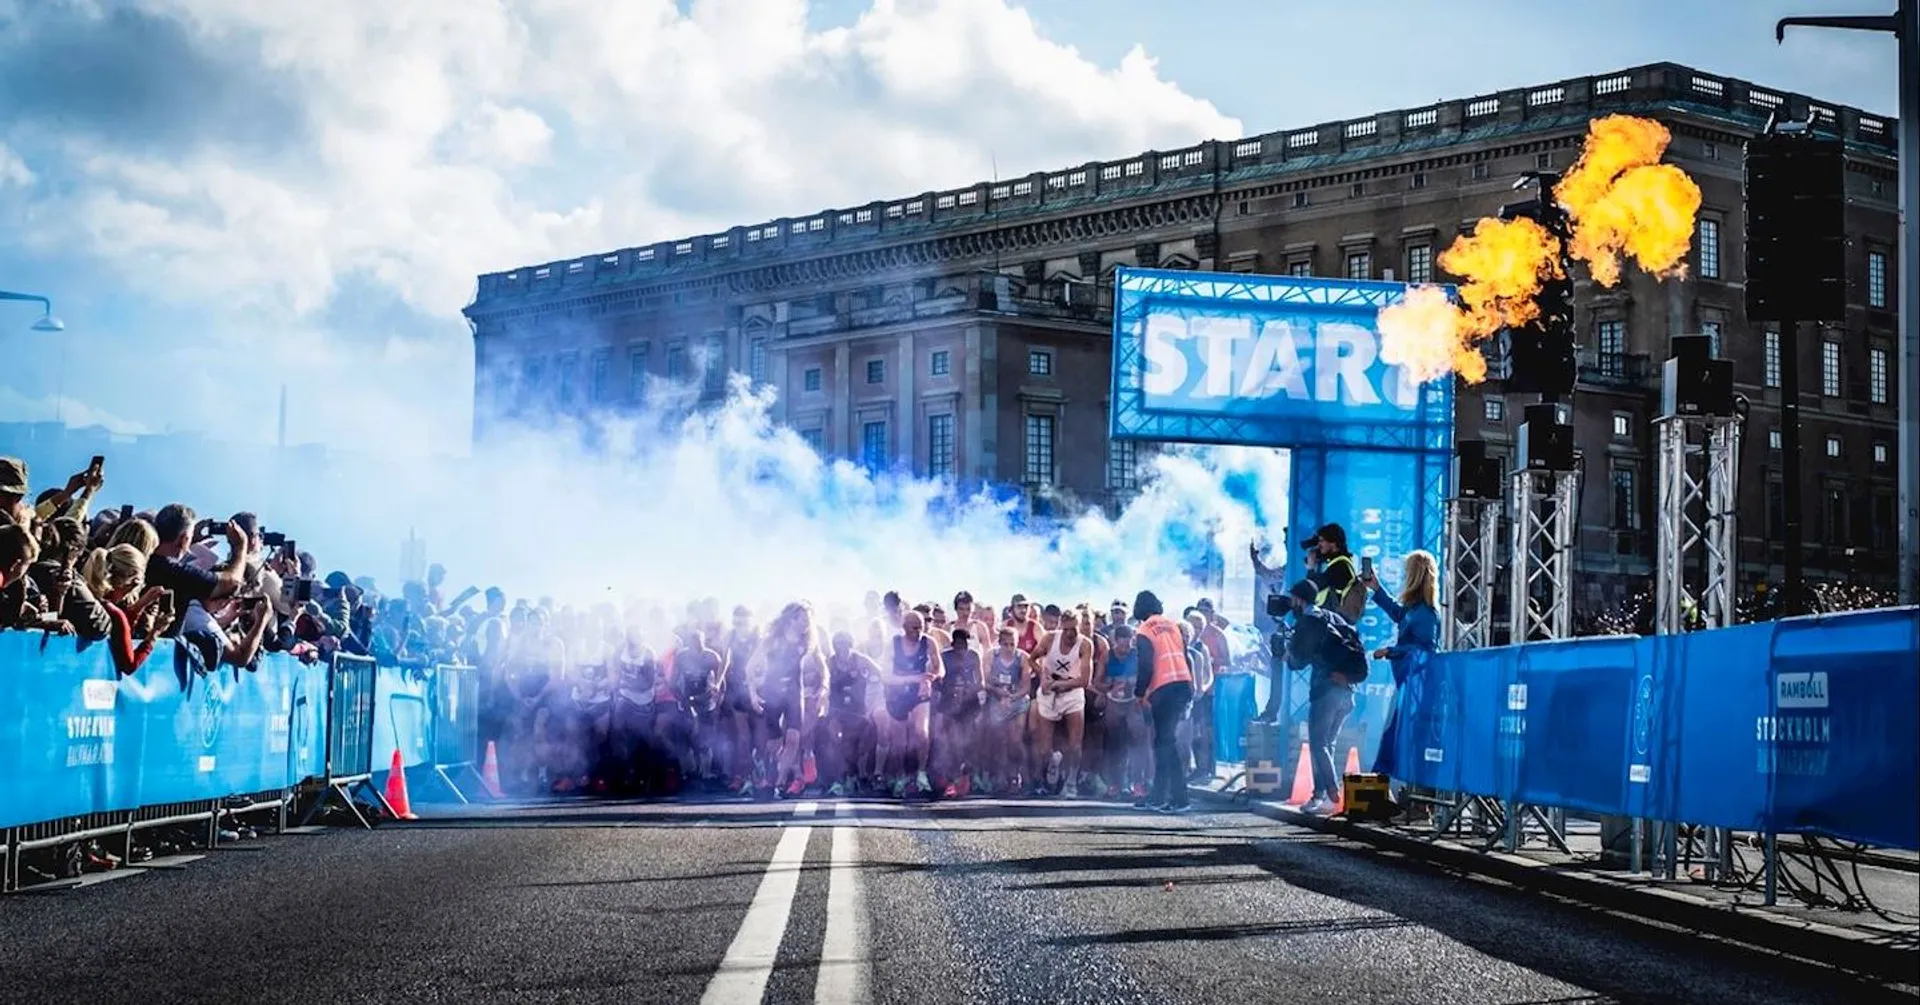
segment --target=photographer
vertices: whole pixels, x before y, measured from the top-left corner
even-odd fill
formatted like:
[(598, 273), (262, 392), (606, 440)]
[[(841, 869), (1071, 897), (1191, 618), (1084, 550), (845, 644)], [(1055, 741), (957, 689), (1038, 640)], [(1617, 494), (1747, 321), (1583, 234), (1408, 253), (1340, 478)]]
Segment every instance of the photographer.
[(243, 585), (251, 542), (245, 529), (233, 523), (198, 525), (208, 534), (224, 534), (229, 546), (229, 557), (210, 571), (196, 566), (187, 557), (195, 543), (196, 513), (184, 504), (173, 503), (163, 507), (155, 516), (154, 525), (159, 541), (150, 558), (146, 570), (146, 582), (171, 592), (173, 599), (173, 620), (184, 628), (187, 607), (195, 602), (203, 605), (235, 595)]
[[(1292, 633), (1285, 638), (1284, 661), (1291, 670), (1310, 669), (1308, 740), (1314, 786), (1313, 798), (1301, 808), (1304, 813), (1323, 814), (1331, 810), (1342, 783), (1334, 759), (1334, 748), (1354, 705), (1354, 687), (1366, 679), (1368, 672), (1367, 655), (1354, 627), (1336, 612), (1320, 606), (1316, 601), (1324, 589), (1308, 579), (1293, 585), (1288, 596), (1294, 623)], [(1276, 687), (1260, 722), (1277, 721), (1280, 689)]]
[(109, 649), (118, 675), (128, 676), (138, 671), (149, 657), (157, 639), (167, 631), (171, 600), (157, 587), (143, 590), (145, 556), (132, 545), (117, 545), (107, 549), (96, 549), (87, 558), (84, 581), (100, 602), (112, 626), (108, 639)]
[(40, 557), (30, 568), (28, 574), (41, 598), (38, 604), (44, 616), (65, 629), (54, 627), (61, 634), (74, 634), (85, 644), (108, 638), (114, 626), (107, 612), (81, 577), (77, 568), (85, 551), (85, 529), (78, 520), (67, 516), (40, 522)]

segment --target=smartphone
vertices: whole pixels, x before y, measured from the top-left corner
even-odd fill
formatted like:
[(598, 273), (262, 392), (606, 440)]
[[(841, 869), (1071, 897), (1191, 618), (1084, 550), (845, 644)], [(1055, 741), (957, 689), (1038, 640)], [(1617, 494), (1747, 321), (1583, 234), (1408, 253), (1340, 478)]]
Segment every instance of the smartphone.
[(262, 539), (263, 543), (266, 547), (281, 548), (285, 543), (286, 539), (284, 534), (280, 532), (268, 531), (262, 534)]
[(91, 459), (88, 471), (92, 476), (97, 477), (102, 473), (105, 458), (104, 455), (94, 455)]
[(225, 536), (228, 532), (228, 523), (224, 521), (208, 521), (206, 524), (206, 534), (211, 537), (220, 537)]
[(1367, 578), (1373, 576), (1374, 572), (1374, 566), (1372, 556), (1362, 556), (1361, 561), (1361, 573), (1363, 578)]
[(312, 600), (314, 581), (308, 578), (302, 578), (295, 581), (293, 599), (295, 603), (304, 605)]
[(120, 521), (125, 522), (131, 520), (134, 515), (134, 508), (132, 504), (123, 504), (120, 511)]

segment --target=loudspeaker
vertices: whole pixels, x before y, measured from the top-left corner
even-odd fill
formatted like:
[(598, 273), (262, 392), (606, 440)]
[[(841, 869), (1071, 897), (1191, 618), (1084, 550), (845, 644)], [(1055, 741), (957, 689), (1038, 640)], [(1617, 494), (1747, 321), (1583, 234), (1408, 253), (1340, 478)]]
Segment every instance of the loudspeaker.
[(1706, 335), (1683, 335), (1672, 337), (1672, 357), (1664, 363), (1662, 390), (1662, 414), (1670, 416), (1704, 415), (1729, 416), (1733, 415), (1734, 397), (1731, 361), (1713, 359), (1710, 355), (1712, 342)]
[(1455, 496), (1461, 498), (1492, 499), (1502, 498), (1501, 467), (1498, 459), (1487, 456), (1487, 443), (1480, 440), (1464, 439), (1455, 441), (1455, 455), (1453, 459), (1452, 480)]
[(1518, 468), (1546, 471), (1572, 471), (1576, 467), (1574, 446), (1573, 427), (1562, 417), (1561, 408), (1553, 403), (1527, 405), (1519, 431), (1516, 464)]
[(1748, 142), (1745, 165), (1746, 230), (1746, 304), (1749, 321), (1836, 321), (1845, 318), (1846, 272), (1844, 145), (1841, 140), (1799, 135), (1763, 135)]
[(1511, 393), (1534, 394), (1559, 397), (1572, 394), (1576, 383), (1576, 365), (1574, 347), (1570, 332), (1555, 332), (1536, 323), (1507, 330), (1509, 354), (1509, 372), (1503, 386)]

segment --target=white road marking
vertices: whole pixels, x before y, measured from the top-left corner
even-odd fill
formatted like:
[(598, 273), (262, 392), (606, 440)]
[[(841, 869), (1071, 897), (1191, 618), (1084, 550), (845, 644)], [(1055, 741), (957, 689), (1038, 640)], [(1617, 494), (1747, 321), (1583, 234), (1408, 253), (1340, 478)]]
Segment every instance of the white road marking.
[[(757, 1005), (762, 999), (787, 928), (812, 826), (791, 826), (784, 829), (742, 923), (719, 968), (702, 997), (702, 1005)], [(796, 820), (813, 817), (818, 805), (804, 801), (793, 808)]]
[[(835, 826), (832, 830), (826, 923), (815, 993), (815, 1005), (865, 1005), (870, 999), (869, 963), (865, 945), (866, 928), (858, 873), (860, 828), (854, 826)], [(837, 818), (853, 818), (855, 808), (842, 802), (836, 809)]]

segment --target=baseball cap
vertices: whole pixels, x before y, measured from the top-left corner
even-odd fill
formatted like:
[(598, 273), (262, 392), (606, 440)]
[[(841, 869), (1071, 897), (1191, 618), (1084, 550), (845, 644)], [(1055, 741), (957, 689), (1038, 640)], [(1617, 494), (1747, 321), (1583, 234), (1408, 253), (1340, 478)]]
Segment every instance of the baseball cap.
[(1023, 593), (1016, 592), (1011, 596), (1010, 604), (1016, 605), (1029, 603), (1027, 596)]
[(17, 458), (0, 456), (0, 493), (25, 496), (28, 492), (28, 467), (24, 460)]
[(1303, 548), (1313, 547), (1324, 541), (1332, 543), (1341, 548), (1345, 548), (1347, 544), (1347, 537), (1343, 527), (1336, 523), (1329, 523), (1318, 529), (1314, 535), (1302, 543)]

